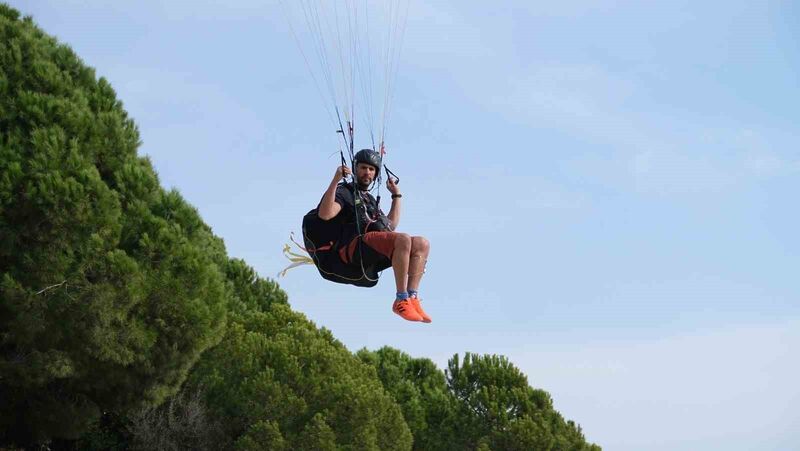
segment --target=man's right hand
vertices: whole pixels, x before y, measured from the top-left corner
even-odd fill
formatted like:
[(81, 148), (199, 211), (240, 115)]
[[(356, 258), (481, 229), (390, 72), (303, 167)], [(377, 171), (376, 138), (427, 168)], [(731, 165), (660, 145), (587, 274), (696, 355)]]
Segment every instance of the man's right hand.
[(344, 178), (351, 174), (352, 172), (349, 167), (348, 167), (344, 165), (337, 167), (335, 174), (334, 179), (338, 180), (339, 179)]
[(318, 217), (323, 220), (329, 220), (336, 216), (341, 210), (342, 206), (335, 200), (337, 187), (340, 179), (351, 174), (351, 170), (346, 165), (342, 165), (337, 168), (335, 174), (322, 198), (318, 208)]

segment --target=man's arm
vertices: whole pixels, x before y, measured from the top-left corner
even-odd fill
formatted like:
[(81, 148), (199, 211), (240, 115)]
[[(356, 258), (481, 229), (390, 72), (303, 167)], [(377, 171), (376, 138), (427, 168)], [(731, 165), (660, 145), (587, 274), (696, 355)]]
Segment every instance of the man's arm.
[(346, 166), (339, 166), (336, 171), (334, 176), (323, 196), (318, 209), (318, 218), (325, 220), (329, 220), (333, 218), (341, 211), (342, 207), (340, 204), (335, 201), (337, 187), (340, 179), (351, 173), (350, 169)]
[(393, 232), (396, 229), (399, 223), (401, 210), (401, 195), (398, 186), (394, 182), (393, 177), (388, 177), (387, 184), (387, 188), (392, 194), (392, 203), (389, 212), (387, 216), (391, 223)]

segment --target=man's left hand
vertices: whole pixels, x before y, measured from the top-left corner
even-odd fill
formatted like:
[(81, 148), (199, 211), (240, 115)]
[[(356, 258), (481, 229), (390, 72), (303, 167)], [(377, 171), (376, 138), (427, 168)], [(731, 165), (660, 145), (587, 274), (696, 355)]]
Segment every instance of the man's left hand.
[(391, 194), (400, 194), (399, 189), (399, 188), (392, 177), (388, 177), (386, 184), (387, 188)]

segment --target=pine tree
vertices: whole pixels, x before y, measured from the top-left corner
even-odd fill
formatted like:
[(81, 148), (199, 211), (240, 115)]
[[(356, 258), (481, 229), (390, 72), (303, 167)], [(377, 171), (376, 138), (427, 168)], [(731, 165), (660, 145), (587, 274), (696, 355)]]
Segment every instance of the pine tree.
[(327, 425), (324, 419), (324, 415), (317, 413), (306, 425), (297, 442), (297, 449), (312, 451), (337, 451), (335, 432)]
[(107, 81), (94, 74), (71, 50), (37, 28), (31, 19), (0, 3), (0, 400), (0, 438), (22, 445), (80, 436), (102, 411), (120, 411), (157, 404), (176, 391), (200, 353), (221, 339), (225, 322), (225, 307), (230, 295), (221, 269), (226, 262), (224, 246), (177, 192), (164, 192), (148, 159), (138, 157), (139, 133)]
[(375, 351), (361, 350), (356, 354), (362, 361), (374, 367), (380, 380), (386, 389), (400, 406), (404, 417), (414, 437), (414, 450), (433, 450), (456, 449), (453, 445), (456, 441), (452, 424), (456, 419), (456, 401), (448, 389), (443, 372), (429, 359), (412, 357), (396, 349), (387, 346)]
[[(240, 260), (230, 260), (227, 272), (236, 297), (230, 306), (228, 331), (218, 346), (205, 353), (191, 374), (189, 385), (204, 389), (210, 414), (222, 421), (226, 436), (239, 447), (260, 445), (257, 436), (280, 437), (286, 449), (300, 449), (311, 440), (323, 449), (334, 443), (337, 449), (370, 450), (409, 450), (412, 438), (399, 407), (384, 390), (371, 367), (363, 364), (325, 329), (319, 329), (302, 314), (292, 311), (285, 300), (285, 295), (275, 283), (260, 278)], [(269, 434), (254, 435), (253, 428), (265, 432), (265, 424), (271, 424)]]
[(549, 394), (544, 391), (530, 387), (526, 376), (503, 356), (491, 355), (476, 355), (467, 352), (462, 361), (457, 354), (449, 361), (446, 373), (448, 386), (459, 403), (455, 435), (460, 438), (462, 450), (484, 446), (490, 449), (515, 450), (535, 449), (545, 451), (599, 451), (600, 447), (586, 442), (579, 428), (572, 422), (565, 422), (563, 418), (554, 408)]

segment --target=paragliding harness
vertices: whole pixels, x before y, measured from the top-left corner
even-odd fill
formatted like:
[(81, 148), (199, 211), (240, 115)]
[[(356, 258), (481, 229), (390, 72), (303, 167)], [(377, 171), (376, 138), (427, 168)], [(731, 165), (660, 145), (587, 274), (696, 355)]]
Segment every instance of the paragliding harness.
[[(349, 221), (332, 219), (327, 221), (319, 218), (317, 207), (304, 215), (302, 228), (305, 247), (323, 278), (330, 281), (364, 287), (371, 287), (377, 284), (380, 272), (389, 267), (392, 263), (389, 259), (363, 243), (363, 236), (357, 228), (357, 224)], [(349, 246), (352, 240), (356, 240), (354, 253), (350, 262), (344, 262), (340, 256), (340, 249)], [(353, 193), (354, 203), (356, 210), (360, 209), (363, 202), (358, 201), (359, 194), (352, 184), (342, 184), (348, 192)]]

